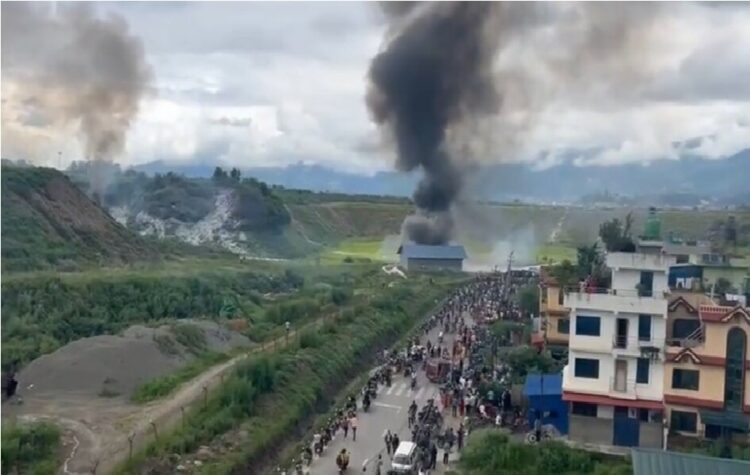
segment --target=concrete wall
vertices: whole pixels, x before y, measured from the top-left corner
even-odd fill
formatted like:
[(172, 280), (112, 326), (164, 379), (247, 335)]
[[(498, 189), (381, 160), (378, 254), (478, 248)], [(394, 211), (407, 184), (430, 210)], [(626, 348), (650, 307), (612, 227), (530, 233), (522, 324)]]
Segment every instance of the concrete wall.
[[(636, 291), (636, 285), (640, 283), (641, 271), (636, 269), (621, 269), (612, 273), (612, 288), (614, 289), (626, 291)], [(653, 282), (653, 291), (655, 296), (660, 294), (660, 293), (668, 290), (668, 276), (666, 271), (654, 271)]]
[[(698, 354), (726, 358), (726, 350), (727, 336), (730, 330), (735, 327), (739, 327), (744, 330), (748, 341), (748, 346), (750, 346), (750, 326), (744, 318), (740, 317), (735, 317), (731, 323), (706, 323), (705, 334), (705, 340), (704, 344), (694, 350)], [(750, 362), (750, 347), (746, 353), (746, 359)]]
[(569, 318), (567, 317), (547, 314), (547, 337), (548, 341), (555, 343), (561, 344), (567, 344), (569, 340), (569, 334), (565, 334), (558, 332), (558, 324), (559, 320), (564, 320)]
[(460, 259), (425, 259), (409, 258), (406, 265), (407, 269), (413, 271), (428, 270), (439, 270), (444, 269), (461, 271), (463, 261)]
[(611, 445), (613, 440), (613, 419), (605, 419), (569, 414), (569, 439), (578, 442), (596, 444)]
[(651, 422), (640, 422), (639, 442), (639, 446), (642, 447), (659, 449), (663, 448), (663, 426), (661, 423)]

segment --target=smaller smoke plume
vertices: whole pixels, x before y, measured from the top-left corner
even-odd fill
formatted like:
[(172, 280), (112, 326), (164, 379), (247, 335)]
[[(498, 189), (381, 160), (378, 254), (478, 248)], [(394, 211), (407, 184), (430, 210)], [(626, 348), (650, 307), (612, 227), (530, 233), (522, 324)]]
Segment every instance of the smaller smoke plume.
[[(109, 161), (124, 151), (126, 134), (138, 111), (140, 100), (150, 89), (153, 73), (146, 61), (141, 41), (132, 35), (123, 19), (113, 15), (103, 18), (97, 17), (89, 5), (14, 3), (2, 2), (2, 17), (3, 138), (14, 138), (14, 150), (24, 149), (29, 137), (47, 135), (39, 131), (55, 130), (63, 136), (72, 130), (80, 133), (86, 159), (93, 161)], [(29, 142), (27, 154), (34, 154)]]

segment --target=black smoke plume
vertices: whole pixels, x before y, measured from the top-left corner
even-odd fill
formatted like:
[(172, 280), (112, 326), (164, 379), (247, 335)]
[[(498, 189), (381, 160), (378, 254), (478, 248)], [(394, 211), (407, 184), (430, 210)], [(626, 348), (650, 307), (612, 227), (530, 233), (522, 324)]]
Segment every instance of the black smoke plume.
[(499, 45), (489, 25), (496, 3), (441, 3), (411, 4), (399, 9), (388, 8), (386, 12), (393, 25), (405, 15), (414, 16), (397, 31), (392, 31), (385, 49), (373, 59), (369, 73), (371, 85), (367, 101), (374, 120), (387, 131), (397, 150), (397, 168), (402, 171), (422, 170), (423, 178), (412, 196), (419, 211), (404, 222), (404, 229), (410, 239), (422, 244), (443, 244), (450, 240), (453, 228), (452, 207), (462, 190), (464, 169), (447, 148), (446, 138), (452, 128), (467, 118), (495, 112), (498, 98), (491, 69), (494, 55)]

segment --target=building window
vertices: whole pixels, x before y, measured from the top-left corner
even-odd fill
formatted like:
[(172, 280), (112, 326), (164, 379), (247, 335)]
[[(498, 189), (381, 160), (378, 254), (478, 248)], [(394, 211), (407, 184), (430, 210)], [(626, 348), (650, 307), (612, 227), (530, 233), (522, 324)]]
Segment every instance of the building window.
[(684, 254), (680, 254), (676, 256), (676, 263), (679, 264), (688, 263), (689, 261), (689, 255)]
[(591, 316), (576, 316), (576, 335), (596, 336), (600, 336), (600, 318)]
[(700, 372), (696, 370), (679, 369), (675, 368), (672, 374), (672, 388), (675, 389), (698, 390), (699, 386), (699, 380)]
[(697, 429), (697, 415), (696, 413), (673, 410), (671, 412), (671, 421), (670, 425), (672, 430), (675, 431), (695, 433)]
[(677, 339), (682, 339), (686, 338), (695, 332), (700, 326), (700, 321), (697, 319), (675, 319), (672, 324), (672, 338)]
[(638, 419), (643, 422), (649, 422), (649, 411), (650, 410), (641, 408), (639, 409), (638, 410)]
[(636, 383), (641, 384), (648, 384), (649, 380), (650, 360), (647, 358), (638, 358), (637, 362)]
[(575, 358), (575, 377), (585, 378), (598, 379), (599, 375), (599, 359)]
[(654, 273), (651, 271), (640, 271), (640, 281), (637, 287), (638, 289), (638, 295), (644, 297), (649, 297), (653, 296), (653, 283)]
[(597, 405), (588, 403), (576, 402), (572, 402), (571, 413), (575, 415), (593, 417), (597, 417)]
[(638, 337), (639, 341), (651, 341), (651, 323), (652, 319), (651, 315), (639, 315), (638, 326)]
[(570, 322), (568, 318), (560, 318), (562, 319), (558, 319), (557, 325), (557, 329), (558, 333), (563, 334), (569, 334), (569, 330)]

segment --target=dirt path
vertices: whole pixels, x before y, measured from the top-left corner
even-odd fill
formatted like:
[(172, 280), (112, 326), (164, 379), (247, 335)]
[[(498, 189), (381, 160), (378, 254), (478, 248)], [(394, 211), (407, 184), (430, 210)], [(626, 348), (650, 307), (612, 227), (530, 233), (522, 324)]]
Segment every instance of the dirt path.
[(326, 317), (322, 317), (282, 337), (254, 348), (225, 362), (212, 367), (192, 380), (185, 382), (171, 395), (144, 405), (133, 404), (129, 400), (100, 398), (96, 400), (76, 394), (48, 395), (26, 401), (21, 405), (3, 405), (3, 411), (23, 421), (45, 420), (58, 424), (63, 430), (63, 453), (58, 474), (74, 475), (81, 474), (107, 474), (128, 458), (132, 447), (132, 453), (137, 453), (156, 437), (166, 434), (178, 424), (191, 407), (202, 403), (238, 363), (257, 353), (273, 351), (293, 342), (299, 331), (322, 323)]

